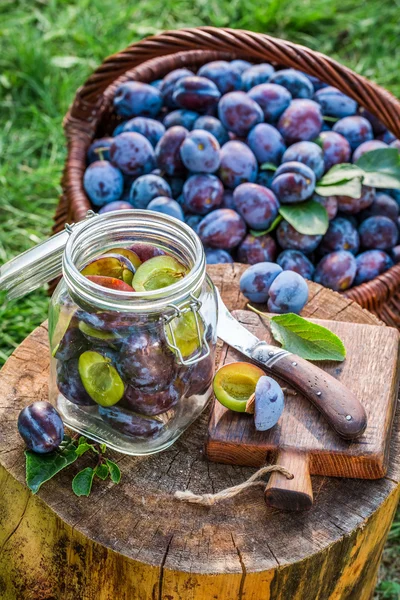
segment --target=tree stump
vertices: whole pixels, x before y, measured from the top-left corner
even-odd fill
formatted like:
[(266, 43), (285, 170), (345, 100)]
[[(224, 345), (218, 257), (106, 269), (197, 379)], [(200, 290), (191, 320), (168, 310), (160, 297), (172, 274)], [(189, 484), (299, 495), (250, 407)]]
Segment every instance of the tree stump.
[[(16, 422), (19, 409), (34, 400), (46, 399), (49, 359), (46, 326), (42, 325), (27, 338), (9, 359), (0, 374), (0, 597), (4, 600), (217, 600), (366, 600), (372, 597), (382, 551), (400, 495), (399, 420), (395, 423), (388, 477), (375, 481), (314, 477), (315, 504), (309, 513), (282, 513), (266, 507), (261, 489), (253, 488), (238, 496), (209, 508), (181, 503), (173, 498), (174, 491), (189, 488), (196, 493), (212, 492), (245, 481), (254, 469), (208, 463), (202, 454), (208, 414), (203, 414), (175, 445), (163, 453), (141, 458), (115, 455), (122, 472), (121, 484), (95, 483), (91, 498), (76, 498), (71, 490), (71, 478), (84, 466), (85, 457), (45, 485), (36, 496), (25, 487), (23, 445), (17, 433)], [(378, 319), (346, 298), (310, 283), (310, 299), (303, 313), (307, 316), (367, 323), (379, 323)], [(218, 265), (208, 269), (230, 309), (245, 307), (245, 299), (239, 294), (238, 281), (244, 267), (238, 265)]]

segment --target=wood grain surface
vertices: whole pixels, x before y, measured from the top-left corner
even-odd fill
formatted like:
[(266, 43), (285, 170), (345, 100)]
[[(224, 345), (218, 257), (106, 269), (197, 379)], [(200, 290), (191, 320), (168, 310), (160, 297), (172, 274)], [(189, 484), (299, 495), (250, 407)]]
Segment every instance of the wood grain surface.
[[(256, 488), (211, 508), (179, 503), (173, 498), (174, 491), (189, 489), (198, 494), (216, 491), (243, 482), (255, 469), (207, 462), (203, 453), (208, 417), (206, 413), (166, 452), (141, 458), (114, 455), (122, 471), (121, 484), (95, 482), (90, 499), (75, 497), (71, 490), (71, 480), (78, 470), (92, 464), (87, 456), (49, 482), (34, 497), (25, 486), (23, 444), (15, 428), (19, 409), (35, 400), (47, 398), (49, 359), (46, 327), (42, 326), (35, 330), (13, 354), (0, 373), (0, 599), (7, 600), (289, 600), (371, 600), (380, 558), (400, 495), (400, 424), (397, 416), (393, 430), (388, 472), (384, 478), (372, 481), (313, 476), (314, 506), (306, 513), (282, 513), (266, 506), (261, 489)], [(310, 284), (310, 299), (303, 314), (317, 318), (379, 324), (376, 318), (352, 302), (315, 284)], [(222, 265), (208, 268), (226, 303), (232, 309), (244, 308), (245, 300), (238, 291), (238, 280), (244, 267), (236, 265)]]
[[(354, 441), (348, 441), (338, 436), (309, 400), (299, 393), (286, 395), (284, 411), (277, 425), (269, 431), (259, 432), (255, 430), (253, 416), (242, 413), (235, 413), (225, 408), (218, 402), (214, 402), (211, 413), (206, 450), (209, 458), (217, 462), (254, 466), (261, 466), (268, 462), (274, 462), (280, 449), (301, 452), (309, 457), (310, 472), (314, 474), (345, 477), (376, 478), (383, 477), (386, 473), (391, 430), (397, 400), (399, 351), (399, 334), (397, 329), (372, 325), (311, 319), (316, 323), (328, 328), (343, 340), (348, 355), (343, 362), (316, 362), (355, 395), (367, 411), (368, 425), (363, 435)], [(234, 311), (236, 318), (261, 340), (276, 345), (266, 322), (257, 315), (248, 311)], [(219, 365), (246, 360), (239, 352), (224, 344)], [(277, 380), (284, 386), (291, 388), (282, 380)]]

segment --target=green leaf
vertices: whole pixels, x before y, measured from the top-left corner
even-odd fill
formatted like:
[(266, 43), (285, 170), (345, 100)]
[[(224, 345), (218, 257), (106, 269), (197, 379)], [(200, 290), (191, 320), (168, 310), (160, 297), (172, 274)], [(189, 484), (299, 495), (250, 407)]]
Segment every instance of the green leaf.
[(381, 148), (366, 153), (359, 158), (356, 165), (364, 170), (365, 173), (363, 183), (375, 187), (382, 188), (400, 189), (400, 154), (396, 148)]
[(72, 482), (72, 489), (74, 493), (78, 496), (89, 496), (92, 486), (94, 476), (96, 472), (90, 467), (86, 467), (75, 476)]
[(367, 172), (372, 172), (389, 173), (393, 174), (397, 173), (400, 177), (400, 154), (396, 148), (379, 148), (363, 154), (356, 162), (357, 167)]
[(76, 452), (78, 456), (82, 456), (85, 453), (90, 450), (93, 450), (97, 452), (93, 445), (90, 444), (86, 442), (82, 442), (84, 443), (80, 443), (78, 447), (76, 448)]
[(324, 115), (323, 118), (324, 121), (329, 122), (337, 122), (339, 119), (340, 118)]
[(324, 186), (336, 184), (342, 184), (346, 182), (346, 181), (350, 181), (357, 177), (361, 178), (364, 174), (364, 170), (357, 165), (347, 163), (343, 163), (338, 165), (334, 165), (321, 179), (318, 183), (319, 186)]
[(26, 483), (33, 493), (36, 493), (44, 482), (48, 481), (64, 468), (75, 462), (78, 457), (74, 444), (70, 442), (65, 445), (60, 446), (60, 449), (47, 454), (39, 454), (29, 451), (25, 451), (26, 461)]
[(101, 443), (103, 444), (100, 444), (100, 450), (103, 455), (106, 451), (107, 447), (105, 443)]
[(278, 225), (282, 220), (282, 216), (278, 215), (267, 230), (259, 231), (251, 229), (250, 232), (253, 237), (259, 237), (263, 235), (267, 234), (273, 231)]
[(328, 229), (329, 223), (328, 215), (325, 207), (313, 200), (310, 200), (305, 202), (292, 205), (281, 205), (279, 211), (280, 215), (294, 227), (299, 233), (309, 235), (324, 235)]
[(107, 479), (109, 473), (109, 469), (107, 465), (105, 464), (101, 464), (97, 466), (95, 470), (95, 475), (101, 479), (103, 480)]
[(264, 162), (266, 163), (261, 164), (259, 168), (262, 172), (264, 170), (271, 171), (275, 171), (277, 170), (277, 166), (275, 164), (268, 162)]
[(280, 342), (283, 348), (305, 359), (314, 361), (325, 360), (343, 361), (346, 355), (345, 347), (339, 337), (326, 328), (311, 322), (293, 313), (289, 313), (282, 315), (275, 315), (269, 319), (272, 334), (275, 339)]
[(366, 173), (363, 180), (364, 184), (372, 187), (381, 188), (400, 189), (400, 180), (395, 177), (388, 174), (380, 173)]
[(108, 459), (106, 459), (106, 464), (109, 470), (110, 476), (112, 482), (118, 484), (120, 481), (121, 477), (121, 473), (119, 468), (117, 464), (112, 461)]
[(315, 191), (320, 196), (326, 197), (334, 195), (338, 195), (347, 196), (353, 198), (360, 198), (362, 189), (361, 178), (355, 178), (355, 179), (336, 184), (329, 185), (321, 185), (317, 184)]
[(318, 145), (322, 150), (323, 148), (323, 139), (319, 136), (313, 140), (314, 143)]

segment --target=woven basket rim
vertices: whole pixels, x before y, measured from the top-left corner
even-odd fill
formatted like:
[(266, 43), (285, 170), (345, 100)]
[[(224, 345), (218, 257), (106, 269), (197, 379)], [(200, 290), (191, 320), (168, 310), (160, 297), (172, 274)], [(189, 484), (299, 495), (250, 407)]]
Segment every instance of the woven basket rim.
[[(86, 152), (103, 117), (110, 113), (112, 94), (118, 84), (129, 79), (147, 81), (155, 80), (159, 73), (165, 74), (174, 68), (185, 65), (197, 66), (211, 60), (241, 58), (248, 59), (254, 62), (267, 61), (285, 67), (293, 67), (320, 78), (357, 100), (359, 104), (374, 114), (396, 135), (400, 136), (400, 102), (388, 91), (333, 59), (325, 55), (298, 44), (251, 31), (223, 28), (201, 27), (168, 31), (144, 39), (106, 58), (79, 89), (63, 123), (68, 144), (68, 153), (62, 181), (63, 195), (55, 221), (54, 230), (58, 232), (67, 219), (78, 220), (83, 219), (90, 205), (83, 189), (82, 182)], [(351, 288), (342, 294), (374, 312), (387, 303), (400, 287), (400, 263), (369, 282)]]

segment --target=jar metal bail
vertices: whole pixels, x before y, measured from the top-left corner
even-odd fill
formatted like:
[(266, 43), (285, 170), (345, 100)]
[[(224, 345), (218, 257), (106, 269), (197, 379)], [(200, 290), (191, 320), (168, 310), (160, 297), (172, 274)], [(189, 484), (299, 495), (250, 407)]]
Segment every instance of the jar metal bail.
[[(201, 316), (200, 311), (202, 303), (193, 293), (189, 294), (190, 299), (178, 306), (173, 304), (166, 305), (174, 312), (168, 316), (164, 315), (164, 327), (167, 343), (170, 348), (177, 356), (180, 363), (185, 366), (194, 365), (210, 355), (210, 348), (206, 338), (206, 327), (204, 321)], [(173, 320), (180, 318), (189, 312), (193, 313), (195, 322), (197, 335), (198, 349), (194, 355), (187, 359), (183, 357), (182, 353), (177, 344), (174, 331), (172, 325)]]

